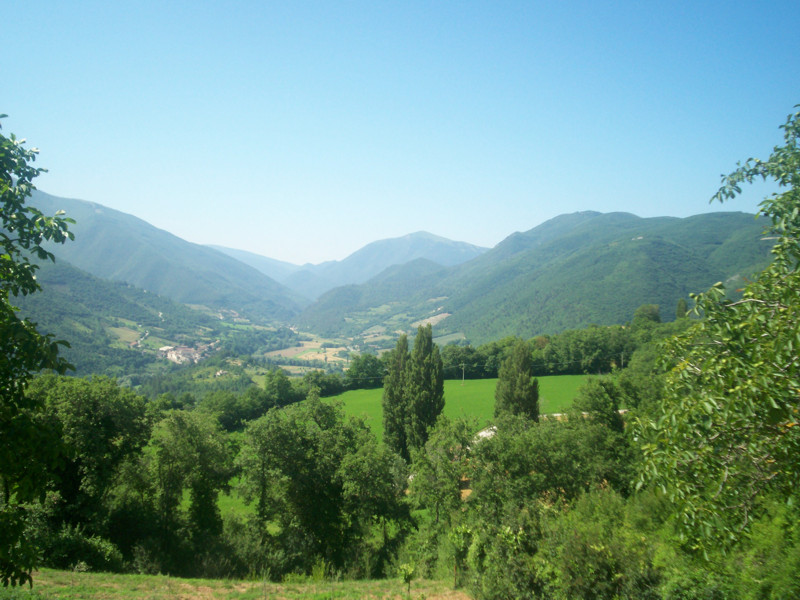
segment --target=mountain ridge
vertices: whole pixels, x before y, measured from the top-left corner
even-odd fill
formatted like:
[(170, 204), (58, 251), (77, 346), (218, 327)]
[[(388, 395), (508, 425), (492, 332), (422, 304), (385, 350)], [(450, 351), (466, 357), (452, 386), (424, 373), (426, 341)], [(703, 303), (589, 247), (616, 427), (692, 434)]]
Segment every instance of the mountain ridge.
[(418, 231), (402, 236), (373, 241), (339, 261), (327, 261), (317, 264), (294, 265), (245, 251), (217, 246), (213, 247), (254, 267), (298, 293), (309, 298), (317, 299), (326, 292), (339, 286), (363, 283), (390, 267), (422, 258), (447, 267), (465, 262), (490, 250), (465, 242), (455, 241), (424, 231)]
[(433, 316), (431, 311), (449, 315), (437, 325), (437, 335), (461, 334), (476, 343), (511, 335), (526, 337), (594, 324), (624, 323), (641, 303), (659, 303), (667, 317), (679, 299), (703, 290), (720, 280), (741, 279), (759, 270), (769, 261), (771, 244), (761, 238), (761, 229), (753, 216), (745, 213), (711, 213), (684, 218), (668, 217), (643, 218), (627, 213), (600, 213), (588, 211), (559, 216), (530, 230), (512, 234), (489, 251), (465, 263), (441, 271), (433, 281), (422, 278), (408, 281), (403, 299), (392, 298), (389, 286), (374, 279), (339, 296), (335, 289), (305, 309), (298, 318), (300, 325), (325, 332), (341, 328), (357, 336), (355, 328), (396, 330), (397, 326)]
[(286, 320), (297, 314), (305, 302), (292, 291), (253, 268), (211, 248), (186, 241), (169, 232), (157, 228), (139, 218), (96, 203), (53, 196), (37, 190), (29, 202), (46, 213), (62, 210), (77, 222), (69, 228), (75, 235), (75, 240), (63, 245), (53, 245), (49, 248), (56, 256), (95, 276), (114, 281), (123, 281), (183, 303), (201, 304), (241, 311), (260, 318)]
[[(770, 242), (763, 239), (753, 214), (724, 212), (709, 213), (686, 217), (639, 217), (630, 213), (589, 211), (560, 215), (526, 231), (512, 233), (490, 250), (421, 231), (371, 243), (341, 261), (328, 261), (310, 268), (230, 249), (226, 252), (190, 243), (130, 215), (93, 203), (54, 197), (37, 191), (32, 204), (49, 214), (63, 208), (75, 221), (76, 242), (51, 248), (57, 256), (98, 277), (123, 281), (185, 303), (219, 307), (283, 323), (292, 323), (313, 332), (337, 337), (388, 336), (413, 329), (413, 323), (436, 318), (438, 335), (461, 336), (479, 343), (510, 334), (526, 337), (589, 325), (625, 322), (641, 303), (658, 303), (669, 316), (669, 307), (692, 292), (702, 291), (717, 281), (739, 282), (768, 263)], [(283, 279), (299, 282), (318, 297), (313, 303), (251, 265), (230, 255), (230, 251), (280, 272)]]

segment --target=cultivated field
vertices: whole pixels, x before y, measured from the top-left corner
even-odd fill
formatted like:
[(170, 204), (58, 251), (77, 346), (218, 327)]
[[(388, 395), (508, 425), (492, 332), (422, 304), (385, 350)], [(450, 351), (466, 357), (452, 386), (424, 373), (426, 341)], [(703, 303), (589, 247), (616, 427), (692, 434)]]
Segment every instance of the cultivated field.
[(341, 355), (347, 355), (347, 348), (342, 346), (338, 347), (322, 348), (323, 341), (315, 340), (317, 341), (302, 341), (299, 345), (284, 349), (268, 352), (264, 356), (275, 359), (282, 358), (299, 359), (309, 361), (340, 362), (346, 362), (346, 358)]
[[(493, 418), (494, 408), (494, 395), (497, 379), (492, 379), (480, 380), (452, 380), (445, 381), (445, 405), (443, 413), (451, 419), (461, 417), (475, 418), (481, 426)], [(540, 412), (543, 414), (563, 412), (570, 407), (578, 389), (588, 376), (582, 375), (555, 376), (539, 377), (540, 399)], [(378, 438), (382, 440), (382, 388), (368, 390), (353, 390), (332, 398), (343, 402), (346, 414), (364, 418)]]

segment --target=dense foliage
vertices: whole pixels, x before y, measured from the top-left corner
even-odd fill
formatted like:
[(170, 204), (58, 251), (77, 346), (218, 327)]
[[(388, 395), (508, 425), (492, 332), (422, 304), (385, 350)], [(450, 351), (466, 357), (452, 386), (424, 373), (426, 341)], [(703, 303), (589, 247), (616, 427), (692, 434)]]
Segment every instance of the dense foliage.
[(30, 580), (30, 572), (37, 562), (37, 555), (23, 531), (26, 510), (25, 503), (38, 497), (44, 490), (41, 475), (42, 466), (52, 461), (55, 455), (47, 428), (37, 423), (41, 405), (24, 393), (33, 373), (46, 367), (63, 373), (69, 365), (59, 354), (59, 342), (55, 342), (52, 336), (40, 334), (34, 322), (18, 317), (11, 302), (12, 296), (26, 296), (40, 290), (35, 275), (40, 260), (53, 260), (53, 255), (42, 246), (46, 242), (62, 243), (73, 236), (66, 228), (72, 220), (59, 214), (49, 217), (25, 203), (35, 188), (31, 181), (43, 171), (33, 166), (37, 151), (25, 148), (22, 140), (0, 134), (0, 281), (0, 487), (0, 581), (3, 585), (23, 583)]
[(533, 375), (531, 352), (527, 343), (520, 339), (513, 347), (510, 354), (501, 367), (495, 393), (495, 417), (505, 413), (516, 415), (521, 415), (534, 421), (538, 421), (539, 413), (539, 392), (538, 381)]

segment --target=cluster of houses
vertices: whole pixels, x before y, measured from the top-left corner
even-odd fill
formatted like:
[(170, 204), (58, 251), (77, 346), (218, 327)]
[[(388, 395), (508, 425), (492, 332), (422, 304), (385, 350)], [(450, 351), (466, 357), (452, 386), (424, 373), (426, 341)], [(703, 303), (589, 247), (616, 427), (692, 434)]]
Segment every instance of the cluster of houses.
[(211, 342), (213, 343), (200, 345), (196, 348), (185, 346), (164, 346), (158, 349), (158, 356), (178, 364), (192, 363), (196, 363), (207, 356), (215, 347), (218, 342)]

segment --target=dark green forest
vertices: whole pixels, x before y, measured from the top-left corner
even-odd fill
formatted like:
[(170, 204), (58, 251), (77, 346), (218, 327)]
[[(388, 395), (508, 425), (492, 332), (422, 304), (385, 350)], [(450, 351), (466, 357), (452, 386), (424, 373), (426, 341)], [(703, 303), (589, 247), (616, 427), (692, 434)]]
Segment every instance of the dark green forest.
[[(246, 372), (258, 347), (288, 342), (292, 334), (229, 336), (227, 349), (207, 360), (203, 368), (230, 371), (225, 378), (197, 384), (191, 368), (161, 373), (134, 389), (124, 377), (68, 376), (67, 349), (21, 316), (12, 302), (44, 295), (34, 274), (53, 257), (43, 243), (68, 243), (71, 221), (62, 215), (46, 216), (24, 204), (38, 170), (31, 166), (35, 155), (14, 138), (2, 137), (3, 202), (0, 267), (0, 394), (0, 577), (5, 585), (29, 584), (35, 567), (277, 580), (318, 571), (337, 578), (424, 577), (446, 579), (480, 599), (553, 598), (772, 599), (800, 597), (800, 353), (800, 186), (800, 112), (784, 123), (785, 141), (767, 160), (748, 160), (725, 178), (714, 200), (724, 201), (740, 194), (742, 185), (766, 177), (784, 186), (760, 205), (772, 247), (770, 263), (749, 283), (729, 294), (722, 284), (671, 303), (640, 303), (617, 326), (560, 327), (560, 333), (519, 331), (480, 345), (434, 345), (431, 326), (418, 328), (413, 341), (402, 335), (385, 356), (355, 355), (346, 374), (317, 370), (295, 378), (264, 361), (264, 386), (256, 386)], [(498, 378), (494, 422), (487, 428), (469, 419), (449, 420), (442, 415), (444, 378)], [(350, 389), (383, 386), (385, 442), (380, 443), (362, 420), (346, 417), (340, 404), (320, 399)], [(537, 376), (591, 373), (568, 414), (558, 418), (539, 414)], [(185, 334), (190, 308), (134, 303), (127, 307), (139, 322), (177, 338)], [(108, 303), (128, 301), (109, 290)], [(52, 328), (66, 318), (53, 314)]]

